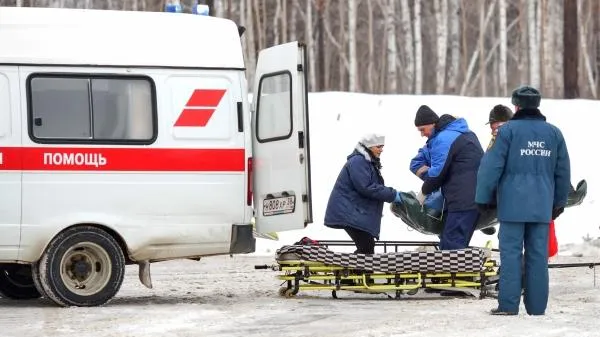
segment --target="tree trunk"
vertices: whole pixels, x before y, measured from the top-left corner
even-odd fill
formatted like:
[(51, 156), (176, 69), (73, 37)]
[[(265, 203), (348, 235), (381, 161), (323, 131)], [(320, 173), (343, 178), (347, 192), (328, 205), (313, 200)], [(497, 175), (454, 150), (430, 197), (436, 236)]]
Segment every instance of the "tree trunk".
[[(273, 17), (272, 26), (270, 30), (272, 30), (273, 36), (273, 40), (272, 45), (278, 45), (279, 43), (279, 23), (281, 15), (281, 0), (276, 0), (275, 12)], [(266, 22), (266, 17), (265, 20)]]
[[(478, 44), (474, 51), (472, 55), (467, 69), (464, 77), (460, 92), (460, 96), (465, 96), (467, 92), (472, 74), (479, 56), (480, 56), (480, 44)], [(496, 5), (494, 1), (488, 8), (483, 25), (480, 29), (485, 31), (493, 13), (494, 6)], [(484, 65), (481, 69), (477, 77), (481, 76), (482, 68), (485, 68), (485, 62)]]
[(486, 1), (480, 1), (480, 7), (479, 16), (480, 20), (479, 39), (479, 53), (480, 51), (479, 60), (480, 86), (480, 93), (483, 97), (487, 95), (486, 81), (486, 77), (487, 69), (485, 62), (485, 51), (486, 53), (485, 44), (485, 34), (487, 29), (487, 25), (485, 11), (485, 7)]
[(460, 31), (459, 27), (460, 21), (460, 5), (459, 0), (450, 0), (449, 5), (449, 26), (450, 62), (448, 68), (448, 75), (447, 92), (453, 94), (457, 93), (458, 78), (460, 63)]
[(318, 45), (318, 69), (319, 77), (318, 75), (319, 88), (320, 92), (325, 90), (324, 77), (325, 70), (324, 59), (325, 54), (324, 33), (324, 22), (325, 0), (317, 0), (317, 16), (318, 14), (317, 23), (317, 39)]
[(288, 41), (287, 34), (288, 30), (287, 23), (288, 22), (287, 17), (287, 5), (288, 1), (282, 0), (281, 5), (281, 14), (280, 18), (281, 22), (281, 28), (280, 30), (282, 43), (290, 42)]
[(367, 77), (367, 83), (369, 92), (373, 93), (375, 89), (375, 77), (374, 68), (375, 64), (374, 51), (375, 44), (374, 40), (373, 23), (373, 13), (374, 9), (372, 4), (372, 0), (367, 0), (368, 24), (368, 54)]
[(552, 34), (552, 26), (557, 24), (553, 21), (554, 17), (553, 13), (554, 7), (548, 0), (543, 0), (542, 19), (543, 24), (542, 33), (542, 61), (543, 59), (542, 68), (542, 86), (546, 97), (555, 97), (556, 93), (556, 89), (554, 83), (554, 55), (556, 52), (554, 48), (554, 37)]
[(395, 27), (395, 0), (389, 0), (386, 9), (386, 20), (387, 50), (387, 68), (388, 82), (387, 93), (397, 93), (397, 66), (396, 62), (397, 56), (397, 44), (396, 40)]
[(348, 0), (348, 53), (349, 53), (348, 57), (350, 66), (349, 73), (349, 91), (354, 92), (358, 91), (358, 75), (356, 43), (356, 14), (357, 4), (356, 0)]
[(584, 12), (590, 13), (588, 11), (584, 11), (582, 7), (582, 0), (577, 0), (577, 8), (581, 30), (579, 35), (581, 46), (581, 51), (585, 68), (584, 72), (587, 76), (589, 86), (589, 90), (593, 98), (596, 99), (596, 90), (593, 72), (590, 60), (587, 42), (588, 21), (584, 19)]
[(507, 77), (508, 79), (507, 70), (507, 39), (506, 4), (506, 0), (499, 0), (499, 26), (500, 44), (498, 74), (499, 72), (499, 83), (500, 95), (504, 97), (508, 96), (507, 89)]
[(414, 11), (414, 34), (415, 56), (415, 94), (422, 94), (423, 79), (422, 64), (423, 63), (422, 56), (422, 46), (421, 23), (421, 0), (415, 0), (413, 9)]
[(529, 79), (530, 85), (538, 89), (540, 85), (539, 70), (540, 66), (539, 61), (539, 51), (537, 35), (537, 29), (536, 24), (537, 20), (536, 15), (536, 4), (537, 0), (528, 0), (527, 4), (528, 4), (527, 10), (528, 24), (529, 60)]
[(577, 2), (573, 0), (563, 0), (564, 6), (564, 14), (563, 22), (564, 26), (563, 31), (563, 43), (564, 47), (563, 60), (564, 94), (564, 98), (570, 99), (579, 97), (578, 76), (578, 23)]
[[(241, 13), (245, 13), (242, 15), (245, 21), (245, 26), (247, 29), (246, 33), (244, 34), (246, 42), (247, 56), (248, 61), (247, 65), (248, 78), (252, 79), (255, 73), (257, 60), (255, 33), (256, 27), (254, 23), (253, 16), (253, 6), (251, 6), (251, 0), (241, 0), (240, 9)], [(253, 81), (249, 81), (250, 85), (249, 90), (253, 90)]]
[[(596, 85), (597, 91), (600, 90), (600, 2), (596, 1), (594, 4), (594, 8), (592, 11), (594, 19), (594, 28), (593, 32), (595, 49), (595, 63)], [(599, 92), (596, 94), (600, 96)]]
[(436, 94), (444, 94), (445, 90), (446, 60), (447, 56), (448, 26), (447, 22), (448, 12), (448, 5), (447, 0), (434, 0), (434, 9), (436, 21), (437, 48), (436, 81)]
[(297, 15), (296, 2), (290, 6), (290, 14), (289, 35), (289, 41), (297, 41), (297, 33), (296, 35), (297, 27), (297, 21), (296, 17)]
[(309, 81), (310, 87), (313, 91), (317, 91), (316, 66), (316, 62), (315, 58), (316, 54), (315, 49), (315, 44), (313, 30), (312, 7), (312, 0), (306, 0), (306, 16), (305, 27), (306, 31), (305, 36), (305, 40), (308, 48), (309, 74)]

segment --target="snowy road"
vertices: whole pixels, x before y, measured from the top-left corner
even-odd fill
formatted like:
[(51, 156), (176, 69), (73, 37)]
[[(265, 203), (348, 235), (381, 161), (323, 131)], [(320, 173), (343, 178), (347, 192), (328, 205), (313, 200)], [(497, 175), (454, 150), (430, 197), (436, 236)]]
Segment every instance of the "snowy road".
[[(104, 307), (88, 308), (60, 308), (45, 300), (23, 301), (19, 302), (0, 299), (0, 337), (58, 336), (98, 337), (107, 336), (329, 336), (510, 336), (600, 336), (600, 271), (596, 271), (598, 279), (594, 288), (594, 271), (587, 268), (551, 269), (551, 297), (547, 315), (543, 317), (530, 317), (524, 314), (517, 317), (493, 317), (486, 312), (497, 303), (492, 299), (478, 300), (474, 299), (416, 300), (397, 301), (384, 299), (381, 295), (342, 294), (338, 300), (331, 299), (330, 292), (304, 293), (293, 299), (280, 298), (277, 294), (279, 284), (273, 271), (254, 270), (255, 264), (270, 264), (274, 261), (268, 257), (237, 256), (207, 258), (200, 261), (181, 261), (165, 262), (151, 265), (154, 289), (147, 289), (138, 282), (136, 265), (128, 267), (124, 284), (116, 298)], [(556, 262), (590, 261), (590, 258), (577, 258), (561, 257)]]

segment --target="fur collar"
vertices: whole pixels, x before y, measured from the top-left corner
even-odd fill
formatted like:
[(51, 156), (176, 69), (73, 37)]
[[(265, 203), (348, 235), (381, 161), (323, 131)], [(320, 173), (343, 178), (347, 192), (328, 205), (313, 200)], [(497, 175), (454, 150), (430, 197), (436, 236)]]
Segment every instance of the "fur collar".
[(539, 109), (522, 109), (517, 111), (514, 115), (511, 120), (533, 119), (546, 121), (546, 117), (541, 113)]

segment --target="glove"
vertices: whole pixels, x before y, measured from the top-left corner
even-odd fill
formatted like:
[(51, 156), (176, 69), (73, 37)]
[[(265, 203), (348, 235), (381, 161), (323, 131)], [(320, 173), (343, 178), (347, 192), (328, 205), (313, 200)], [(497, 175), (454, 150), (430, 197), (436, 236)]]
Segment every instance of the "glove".
[(396, 192), (396, 196), (393, 202), (396, 203), (402, 203), (402, 198), (400, 192)]
[(559, 208), (554, 208), (552, 211), (552, 220), (554, 220), (560, 215), (564, 212), (564, 207), (557, 207)]
[(490, 204), (477, 204), (478, 209), (480, 213), (484, 213), (488, 211), (492, 210), (497, 206)]
[(427, 197), (420, 191), (416, 194), (416, 198), (420, 205), (423, 205), (425, 201), (425, 197)]

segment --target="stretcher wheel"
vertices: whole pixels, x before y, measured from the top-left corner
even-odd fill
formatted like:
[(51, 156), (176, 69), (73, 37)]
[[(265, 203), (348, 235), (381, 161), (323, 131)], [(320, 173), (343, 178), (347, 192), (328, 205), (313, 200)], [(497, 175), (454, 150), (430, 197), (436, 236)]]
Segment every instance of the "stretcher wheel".
[(280, 296), (290, 298), (295, 296), (296, 294), (297, 293), (293, 289), (285, 287), (281, 287), (278, 292)]
[(284, 297), (286, 292), (289, 289), (286, 287), (281, 287), (278, 291), (279, 296), (280, 296)]

